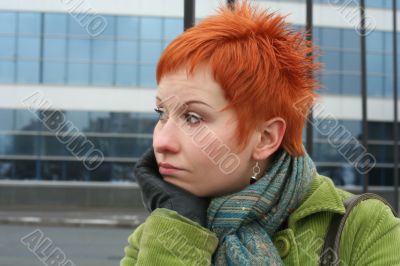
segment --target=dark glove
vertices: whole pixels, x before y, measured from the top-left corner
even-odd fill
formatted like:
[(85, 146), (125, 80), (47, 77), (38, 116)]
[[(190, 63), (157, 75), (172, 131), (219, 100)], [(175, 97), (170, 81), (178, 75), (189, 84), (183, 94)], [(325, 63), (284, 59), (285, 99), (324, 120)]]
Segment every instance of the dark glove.
[(164, 181), (158, 170), (158, 165), (155, 157), (153, 148), (149, 148), (139, 160), (134, 169), (135, 176), (141, 190), (143, 203), (147, 210), (150, 212), (157, 208), (165, 208), (173, 210), (186, 217), (200, 224), (201, 226), (206, 227), (206, 220), (207, 210), (209, 203), (209, 198), (200, 198), (181, 188)]

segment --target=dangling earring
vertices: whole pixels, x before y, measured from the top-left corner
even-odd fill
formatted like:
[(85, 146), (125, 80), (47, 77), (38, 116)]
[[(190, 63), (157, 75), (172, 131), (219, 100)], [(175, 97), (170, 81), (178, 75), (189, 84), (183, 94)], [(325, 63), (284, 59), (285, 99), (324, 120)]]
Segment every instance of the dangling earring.
[(256, 177), (260, 172), (260, 168), (258, 164), (258, 162), (256, 162), (256, 164), (253, 168), (253, 175), (250, 179), (250, 184), (252, 184), (256, 182), (257, 181), (257, 177)]

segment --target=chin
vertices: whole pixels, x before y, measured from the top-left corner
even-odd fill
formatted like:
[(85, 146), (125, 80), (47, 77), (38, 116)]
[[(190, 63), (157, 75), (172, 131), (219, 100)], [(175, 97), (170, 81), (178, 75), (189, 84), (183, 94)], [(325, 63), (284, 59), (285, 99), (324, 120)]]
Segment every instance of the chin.
[(183, 184), (173, 177), (170, 177), (166, 176), (162, 178), (164, 179), (164, 181), (181, 188), (198, 197), (211, 197), (215, 194), (213, 192), (209, 191), (204, 191), (197, 189), (196, 188), (196, 187), (186, 185), (188, 184)]

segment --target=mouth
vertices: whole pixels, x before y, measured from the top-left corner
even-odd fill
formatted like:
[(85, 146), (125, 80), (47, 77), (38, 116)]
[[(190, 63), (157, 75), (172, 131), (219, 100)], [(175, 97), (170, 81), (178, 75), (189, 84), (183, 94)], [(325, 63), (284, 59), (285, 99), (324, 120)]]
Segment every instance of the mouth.
[(167, 163), (161, 162), (159, 165), (159, 170), (160, 174), (165, 175), (170, 175), (182, 170), (182, 169), (176, 167), (172, 165)]

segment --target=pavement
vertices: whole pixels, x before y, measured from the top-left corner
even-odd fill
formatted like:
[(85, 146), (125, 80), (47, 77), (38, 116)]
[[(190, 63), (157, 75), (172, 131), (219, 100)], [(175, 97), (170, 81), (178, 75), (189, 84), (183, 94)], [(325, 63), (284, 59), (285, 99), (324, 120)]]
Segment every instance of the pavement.
[(9, 208), (1, 206), (0, 209), (0, 224), (14, 224), (37, 225), (71, 226), (84, 227), (118, 227), (135, 228), (140, 224), (144, 222), (149, 213), (142, 209), (72, 209), (56, 208), (38, 209), (14, 208)]

